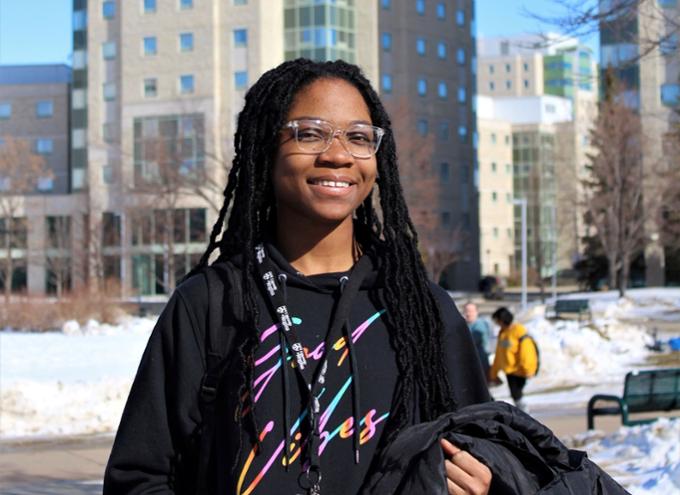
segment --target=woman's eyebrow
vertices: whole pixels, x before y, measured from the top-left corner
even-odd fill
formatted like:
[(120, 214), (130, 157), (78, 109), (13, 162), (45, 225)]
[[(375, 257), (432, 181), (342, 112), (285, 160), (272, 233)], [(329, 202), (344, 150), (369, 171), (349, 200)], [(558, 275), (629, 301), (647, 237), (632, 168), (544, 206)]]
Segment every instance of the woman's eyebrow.
[[(306, 116), (297, 116), (290, 119), (291, 120), (317, 120), (330, 123), (331, 125), (335, 123), (331, 121), (317, 116)], [(373, 125), (371, 122), (363, 119), (354, 120), (349, 122), (349, 125), (360, 124)]]

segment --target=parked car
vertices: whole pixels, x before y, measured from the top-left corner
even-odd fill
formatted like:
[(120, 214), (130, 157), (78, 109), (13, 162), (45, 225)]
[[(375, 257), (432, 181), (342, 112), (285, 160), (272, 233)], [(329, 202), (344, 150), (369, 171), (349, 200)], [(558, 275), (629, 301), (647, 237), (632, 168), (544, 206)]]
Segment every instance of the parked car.
[(499, 277), (492, 275), (488, 275), (481, 278), (478, 285), (478, 289), (483, 295), (484, 299), (494, 300), (498, 300), (503, 298), (504, 292), (504, 288), (501, 280)]

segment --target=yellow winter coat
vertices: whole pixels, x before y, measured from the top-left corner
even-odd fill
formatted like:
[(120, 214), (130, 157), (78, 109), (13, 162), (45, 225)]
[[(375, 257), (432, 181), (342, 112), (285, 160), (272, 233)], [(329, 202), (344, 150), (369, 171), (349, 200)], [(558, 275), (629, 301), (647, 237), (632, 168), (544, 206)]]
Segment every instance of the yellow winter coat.
[[(520, 362), (520, 338), (527, 333), (526, 327), (518, 323), (513, 323), (506, 329), (499, 332), (494, 361), (489, 373), (489, 377), (492, 382), (496, 379), (501, 370), (507, 375), (515, 375), (525, 377), (530, 377), (536, 374), (538, 365), (538, 358), (535, 352), (528, 352), (524, 353), (523, 362)], [(526, 339), (522, 343), (522, 345), (534, 345)]]

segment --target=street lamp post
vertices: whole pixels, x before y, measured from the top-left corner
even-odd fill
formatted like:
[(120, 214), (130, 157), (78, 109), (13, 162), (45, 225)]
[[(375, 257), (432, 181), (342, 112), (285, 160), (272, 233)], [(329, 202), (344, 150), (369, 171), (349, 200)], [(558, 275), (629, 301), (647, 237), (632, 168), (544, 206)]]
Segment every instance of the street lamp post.
[(525, 198), (513, 199), (513, 204), (521, 206), (521, 306), (523, 312), (527, 307), (527, 199)]

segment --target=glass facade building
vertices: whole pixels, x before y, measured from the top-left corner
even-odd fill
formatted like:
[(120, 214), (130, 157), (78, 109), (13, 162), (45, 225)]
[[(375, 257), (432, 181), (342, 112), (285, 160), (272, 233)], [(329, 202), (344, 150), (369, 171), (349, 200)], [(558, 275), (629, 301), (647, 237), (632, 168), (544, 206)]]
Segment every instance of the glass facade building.
[(354, 0), (285, 0), (284, 20), (285, 52), (285, 59), (290, 60), (300, 57), (307, 58), (318, 61), (341, 59), (354, 63), (356, 59), (356, 12)]

